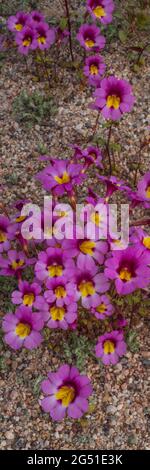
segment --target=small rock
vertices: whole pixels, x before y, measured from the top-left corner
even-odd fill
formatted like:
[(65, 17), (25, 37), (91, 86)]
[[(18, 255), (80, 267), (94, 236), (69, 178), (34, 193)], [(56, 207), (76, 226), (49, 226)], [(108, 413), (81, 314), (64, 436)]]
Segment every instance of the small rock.
[(14, 440), (15, 436), (13, 431), (9, 430), (11, 431), (7, 431), (5, 434), (6, 439), (9, 440)]
[(109, 405), (107, 408), (107, 412), (111, 414), (115, 414), (117, 410), (118, 409), (114, 406), (113, 405)]

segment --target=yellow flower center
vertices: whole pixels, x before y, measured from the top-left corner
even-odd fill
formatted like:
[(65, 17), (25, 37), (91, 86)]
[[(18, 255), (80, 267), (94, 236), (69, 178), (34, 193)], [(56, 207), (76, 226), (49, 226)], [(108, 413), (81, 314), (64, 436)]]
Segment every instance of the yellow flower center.
[(146, 248), (150, 250), (150, 237), (147, 237), (143, 238), (143, 244)]
[(120, 240), (116, 239), (118, 240), (113, 240), (113, 242), (115, 245), (122, 246), (122, 244), (121, 240)]
[(23, 297), (23, 304), (27, 306), (32, 306), (33, 302), (34, 302), (34, 298), (35, 298), (33, 293), (28, 293), (30, 294), (25, 294)]
[(97, 18), (105, 17), (106, 15), (106, 13), (103, 7), (101, 6), (97, 6), (97, 7), (93, 9), (93, 12)]
[(96, 43), (92, 40), (90, 39), (86, 39), (88, 40), (85, 40), (85, 44), (88, 48), (92, 48), (95, 44)]
[(70, 403), (72, 403), (75, 397), (75, 392), (74, 388), (70, 386), (65, 386), (64, 384), (55, 395), (55, 397), (56, 399), (61, 401), (62, 405), (62, 406), (66, 407), (69, 406)]
[(22, 339), (26, 337), (30, 334), (31, 328), (29, 324), (25, 324), (20, 322), (16, 327), (15, 331), (18, 336)]
[(92, 213), (91, 217), (91, 221), (95, 224), (93, 225), (99, 226), (101, 221), (101, 217), (99, 213)]
[(29, 38), (25, 39), (23, 42), (23, 46), (27, 47), (30, 46), (31, 42), (31, 39)]
[(121, 101), (119, 97), (116, 95), (109, 95), (107, 98), (107, 107), (109, 108), (113, 107), (114, 109), (118, 109)]
[(21, 31), (23, 29), (23, 25), (19, 23), (16, 23), (15, 28), (17, 31)]
[(55, 293), (55, 294), (58, 299), (60, 298), (64, 298), (66, 295), (66, 291), (64, 287), (62, 286), (58, 286), (57, 288), (56, 286)]
[(53, 228), (48, 228), (45, 230), (45, 234), (47, 238), (48, 237), (51, 238), (53, 233)]
[(2, 243), (6, 241), (7, 240), (7, 236), (6, 233), (5, 233), (2, 231), (0, 231), (0, 243)]
[(68, 216), (68, 211), (59, 211), (61, 212), (57, 212), (58, 217), (62, 217), (60, 218)]
[(54, 306), (50, 308), (50, 313), (53, 320), (55, 321), (59, 320), (57, 321), (62, 321), (64, 317), (65, 313), (65, 309), (62, 307), (60, 307)]
[(103, 303), (100, 304), (100, 305), (96, 307), (96, 311), (99, 313), (104, 313), (106, 310), (106, 305)]
[(15, 222), (19, 222), (17, 223), (22, 222), (26, 219), (26, 216), (20, 216), (16, 218), (15, 221)]
[(43, 36), (40, 36), (38, 39), (38, 43), (41, 44), (45, 44), (46, 40), (47, 39)]
[(13, 269), (16, 269), (22, 267), (24, 264), (24, 260), (21, 260), (17, 261), (13, 261), (11, 265)]
[(82, 297), (86, 297), (90, 295), (94, 295), (95, 291), (95, 289), (93, 283), (90, 281), (82, 281), (79, 286), (79, 288), (78, 286), (80, 292), (81, 292)]
[(114, 341), (108, 340), (106, 340), (103, 345), (104, 353), (106, 354), (110, 354), (114, 352), (115, 350), (115, 346), (113, 342)]
[(127, 269), (129, 268), (124, 267), (126, 268), (121, 269), (121, 272), (120, 270), (119, 276), (121, 280), (126, 281), (126, 282), (131, 280), (132, 276), (131, 272)]
[(48, 266), (48, 272), (50, 277), (54, 277), (61, 276), (63, 271), (63, 269), (61, 265), (50, 265), (52, 266)]
[(146, 192), (146, 197), (149, 198), (150, 198), (150, 186), (148, 186)]
[(93, 251), (95, 247), (95, 245), (96, 245), (94, 241), (86, 240), (88, 241), (83, 241), (80, 245), (79, 247), (81, 252), (85, 254), (89, 254), (91, 256), (93, 255)]
[(55, 181), (59, 184), (64, 184), (69, 182), (70, 181), (70, 177), (67, 172), (64, 172), (62, 176), (63, 177), (55, 176), (54, 177)]
[(93, 64), (93, 65), (90, 66), (90, 71), (91, 75), (97, 75), (98, 73), (98, 67), (97, 66)]

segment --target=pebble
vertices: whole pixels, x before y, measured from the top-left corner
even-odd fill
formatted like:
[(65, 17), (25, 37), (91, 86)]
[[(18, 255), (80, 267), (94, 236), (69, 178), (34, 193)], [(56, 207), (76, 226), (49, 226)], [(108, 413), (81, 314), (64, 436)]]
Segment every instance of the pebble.
[(14, 440), (15, 436), (14, 432), (12, 431), (7, 431), (5, 434), (6, 439), (9, 440)]

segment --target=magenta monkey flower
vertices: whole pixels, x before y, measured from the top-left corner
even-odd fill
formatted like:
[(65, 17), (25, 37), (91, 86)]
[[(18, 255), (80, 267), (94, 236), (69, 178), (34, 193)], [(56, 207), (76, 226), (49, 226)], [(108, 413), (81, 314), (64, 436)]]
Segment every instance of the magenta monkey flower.
[(35, 10), (30, 13), (30, 18), (32, 21), (33, 22), (34, 22), (35, 27), (39, 25), (38, 24), (41, 22), (44, 22), (45, 18), (44, 20), (44, 15), (42, 14), (38, 11)]
[(12, 228), (10, 221), (8, 217), (1, 215), (0, 216), (0, 253), (2, 253), (4, 251), (8, 251), (10, 247), (10, 240), (14, 240), (13, 239), (15, 235), (15, 230), (13, 226)]
[(12, 348), (16, 350), (22, 348), (20, 347), (24, 347), (27, 349), (32, 349), (37, 347), (41, 344), (42, 340), (42, 335), (38, 332), (44, 327), (44, 322), (41, 316), (41, 313), (37, 312), (33, 313), (31, 307), (21, 306), (16, 310), (15, 315), (11, 313), (6, 314), (3, 320), (2, 327), (5, 334), (4, 339), (7, 344)]
[(44, 305), (44, 309), (43, 313), (44, 317), (44, 321), (46, 322), (46, 326), (50, 328), (55, 329), (59, 328), (65, 330), (69, 328), (77, 319), (77, 304), (76, 302), (72, 302), (69, 304), (64, 304), (60, 306), (54, 302), (54, 303), (47, 304), (47, 309)]
[(132, 93), (132, 88), (130, 84), (125, 80), (119, 79), (115, 76), (111, 76), (107, 78), (104, 78), (101, 82), (100, 87), (96, 89), (93, 96), (96, 98), (95, 103), (91, 105), (93, 109), (96, 109), (101, 111), (104, 118), (111, 120), (119, 120), (124, 113), (128, 113), (132, 110), (135, 99)]
[(83, 70), (84, 74), (89, 80), (89, 84), (96, 87), (100, 86), (101, 78), (101, 77), (104, 73), (106, 68), (103, 57), (99, 55), (98, 55), (86, 57), (84, 69)]
[(108, 333), (106, 333), (98, 338), (98, 342), (95, 349), (96, 355), (96, 356), (101, 358), (102, 362), (106, 365), (111, 365), (109, 364), (115, 365), (119, 360), (126, 352), (126, 342), (125, 344), (123, 333), (117, 330), (113, 330), (112, 332)]
[(143, 201), (143, 204), (145, 208), (150, 208), (150, 171), (146, 173), (145, 174), (140, 180), (138, 183), (137, 196), (142, 199), (140, 200)]
[(31, 23), (30, 25), (25, 26), (19, 34), (18, 32), (15, 38), (16, 42), (16, 44), (19, 46), (18, 49), (20, 53), (26, 55), (28, 54), (30, 50), (35, 50), (37, 47), (36, 35), (37, 36), (35, 29), (32, 27)]
[(102, 159), (102, 155), (101, 151), (98, 147), (94, 146), (88, 146), (83, 152), (83, 157), (85, 158), (85, 162), (89, 165), (91, 164), (95, 164), (97, 167), (102, 168), (103, 168)]
[(7, 258), (0, 256), (0, 274), (6, 276), (14, 276), (14, 274), (15, 274), (19, 275), (20, 271), (26, 267), (28, 265), (32, 265), (35, 261), (34, 257), (29, 259), (25, 256), (24, 252), (20, 251), (13, 250), (9, 250), (7, 253)]
[(27, 23), (27, 22), (29, 19), (29, 14), (23, 12), (19, 12), (14, 16), (10, 16), (8, 19), (7, 25), (9, 30), (16, 33), (22, 31), (22, 30)]
[(49, 278), (60, 278), (64, 276), (70, 277), (70, 270), (74, 269), (74, 264), (73, 260), (67, 259), (66, 258), (65, 253), (59, 248), (48, 248), (45, 252), (41, 251), (38, 256), (38, 260), (35, 266), (35, 272), (36, 276), (39, 280), (44, 281), (48, 279)]
[(106, 266), (105, 273), (106, 277), (110, 279), (115, 280), (116, 289), (119, 295), (124, 295), (129, 294), (139, 288), (145, 288), (150, 282), (150, 267), (147, 266), (150, 264), (150, 254), (145, 253), (145, 252), (141, 254), (141, 247), (139, 250), (135, 245), (134, 247), (130, 246), (127, 249), (113, 252), (111, 257), (106, 260), (105, 265)]
[(48, 372), (48, 378), (41, 383), (42, 392), (47, 396), (40, 402), (42, 408), (45, 412), (49, 412), (52, 419), (58, 421), (63, 419), (67, 414), (69, 418), (79, 419), (83, 414), (87, 412), (88, 408), (88, 400), (87, 400), (92, 393), (93, 390), (88, 377), (80, 374), (80, 373), (76, 367), (65, 364), (60, 367), (56, 373)]
[(77, 261), (77, 266), (72, 273), (73, 279), (75, 282), (77, 289), (77, 298), (80, 299), (81, 297), (82, 305), (86, 308), (90, 308), (96, 305), (99, 300), (99, 294), (106, 292), (109, 288), (109, 284), (108, 280), (103, 273), (98, 273), (98, 268), (95, 263), (93, 259), (88, 256), (84, 256), (83, 254), (79, 254)]
[(18, 285), (19, 289), (12, 292), (12, 303), (18, 305), (20, 304), (31, 307), (37, 307), (36, 302), (39, 298), (40, 296), (41, 298), (43, 297), (38, 295), (41, 293), (41, 286), (36, 282), (31, 283), (31, 285), (28, 281), (24, 281), (20, 280)]
[(88, 11), (95, 20), (99, 20), (103, 25), (110, 23), (112, 20), (112, 14), (114, 10), (114, 4), (113, 0), (87, 0), (87, 9)]
[(48, 191), (52, 191), (54, 195), (62, 196), (66, 192), (71, 193), (74, 187), (82, 182), (85, 177), (83, 173), (83, 165), (79, 164), (74, 164), (64, 160), (58, 160), (52, 165), (50, 165), (36, 175), (36, 178), (42, 182), (44, 188)]
[(150, 252), (150, 235), (142, 229), (140, 228), (135, 228), (132, 234), (131, 233), (130, 241), (135, 245), (136, 243), (136, 248), (137, 246), (139, 250), (140, 249), (140, 247), (142, 252), (147, 251), (149, 254)]
[(108, 202), (109, 199), (113, 193), (119, 190), (120, 191), (127, 191), (131, 189), (125, 184), (123, 180), (119, 180), (118, 178), (114, 176), (109, 176), (111, 177), (104, 176), (97, 174), (97, 176), (99, 179), (101, 181), (106, 184), (107, 188), (106, 195), (106, 201)]
[(79, 146), (76, 144), (70, 144), (70, 147), (74, 150), (74, 154), (72, 158), (71, 159), (71, 160), (77, 162), (75, 161), (79, 160), (83, 159), (83, 151), (80, 146)]
[(105, 37), (100, 34), (100, 29), (95, 25), (83, 24), (80, 28), (78, 33), (77, 35), (77, 39), (81, 45), (85, 50), (89, 51), (93, 51), (98, 52), (99, 50), (104, 48), (106, 40), (105, 41)]
[(121, 315), (120, 314), (117, 318), (117, 327), (123, 329), (121, 328), (125, 328), (128, 324), (128, 321)]
[[(82, 159), (83, 160), (85, 164), (86, 168), (87, 167), (92, 164), (94, 164), (100, 168), (103, 168), (102, 161), (102, 154), (100, 149), (96, 146), (92, 145), (84, 149), (82, 149), (77, 145), (71, 145), (71, 146), (74, 150), (73, 161), (77, 162), (79, 159), (80, 163)], [(85, 170), (85, 167), (84, 168)]]
[(45, 301), (51, 304), (55, 302), (57, 306), (61, 307), (65, 304), (68, 305), (76, 301), (77, 299), (76, 291), (76, 287), (74, 283), (72, 281), (68, 281), (68, 279), (64, 276), (62, 276), (61, 279), (57, 278), (48, 279), (47, 284), (48, 291), (47, 289), (44, 294)]
[(91, 312), (97, 319), (102, 320), (106, 319), (107, 317), (112, 315), (114, 311), (114, 308), (110, 301), (109, 297), (107, 295), (103, 295), (101, 296), (100, 296), (96, 306), (95, 304), (95, 306), (91, 308)]
[(128, 198), (131, 202), (131, 208), (134, 208), (138, 206), (139, 205), (145, 206), (145, 198), (144, 200), (142, 196), (140, 197), (137, 192), (133, 191), (130, 188), (130, 191), (128, 191)]
[(67, 42), (70, 35), (69, 31), (66, 29), (63, 30), (59, 25), (56, 29), (57, 39), (57, 43), (59, 46), (62, 42), (66, 43)]
[(99, 264), (103, 264), (104, 260), (104, 256), (107, 252), (108, 250), (108, 246), (107, 242), (103, 241), (101, 241), (95, 237), (95, 239), (87, 239), (86, 237), (81, 239), (65, 240), (63, 242), (63, 248), (66, 252), (66, 256), (69, 258), (76, 257), (74, 256), (78, 256), (81, 254), (94, 258)]
[(36, 36), (37, 47), (42, 50), (47, 49), (55, 42), (55, 33), (54, 29), (51, 28), (50, 30), (49, 26), (45, 23), (39, 23), (37, 27), (36, 26), (36, 30), (37, 38)]

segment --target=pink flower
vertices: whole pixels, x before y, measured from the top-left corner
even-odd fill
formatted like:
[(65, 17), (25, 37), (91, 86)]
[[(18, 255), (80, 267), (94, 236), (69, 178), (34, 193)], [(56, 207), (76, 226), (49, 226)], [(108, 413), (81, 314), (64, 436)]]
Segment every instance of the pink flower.
[(20, 31), (22, 32), (17, 33), (16, 36), (15, 41), (16, 39), (16, 43), (19, 47), (18, 48), (18, 50), (21, 54), (26, 55), (28, 54), (30, 50), (34, 50), (37, 48), (36, 33), (36, 32), (33, 25), (31, 24), (26, 26)]
[(88, 11), (91, 15), (93, 19), (98, 20), (103, 24), (106, 25), (112, 21), (112, 15), (114, 8), (114, 4), (113, 0), (87, 0), (87, 9)]
[(7, 253), (7, 258), (0, 256), (0, 274), (6, 276), (12, 276), (15, 274), (17, 274), (18, 275), (22, 269), (24, 269), (27, 265), (31, 265), (34, 264), (35, 260), (36, 259), (32, 258), (28, 259), (25, 255), (24, 252), (20, 251), (13, 250), (9, 250)]
[(65, 192), (72, 193), (74, 186), (79, 185), (85, 179), (85, 175), (83, 173), (83, 165), (70, 163), (69, 161), (63, 160), (55, 161), (53, 165), (50, 165), (44, 169), (44, 170), (37, 174), (36, 179), (40, 180), (43, 185), (44, 189), (48, 191), (52, 191), (54, 195), (62, 196)]
[(150, 171), (146, 173), (145, 173), (143, 177), (142, 177), (138, 183), (138, 186), (137, 195), (141, 200), (142, 201), (145, 208), (150, 208)]
[(114, 308), (110, 301), (109, 297), (105, 295), (101, 295), (103, 296), (100, 296), (97, 302), (97, 303), (98, 304), (91, 308), (91, 312), (97, 319), (102, 320), (106, 319), (107, 317), (112, 315), (114, 311)]
[(76, 287), (74, 283), (66, 277), (62, 275), (61, 279), (57, 278), (52, 278), (48, 279), (47, 284), (48, 289), (44, 294), (45, 301), (51, 304), (55, 302), (58, 307), (65, 305), (63, 304), (68, 305), (76, 301)]
[(93, 55), (88, 57), (87, 57), (85, 61), (85, 65), (83, 71), (85, 76), (88, 77), (90, 85), (98, 87), (100, 84), (101, 78), (105, 71), (106, 67), (103, 57), (100, 55)]
[(96, 98), (95, 103), (91, 105), (92, 108), (101, 111), (104, 118), (111, 120), (121, 120), (122, 114), (131, 112), (134, 104), (135, 99), (132, 93), (132, 88), (130, 84), (125, 80), (119, 79), (115, 76), (111, 76), (107, 78), (104, 78), (101, 82), (100, 87), (96, 89), (93, 96)]
[(8, 251), (10, 247), (10, 240), (13, 240), (15, 234), (15, 230), (13, 226), (12, 228), (10, 221), (8, 217), (1, 215), (0, 216), (0, 253), (5, 252), (3, 251)]
[[(45, 251), (46, 252), (42, 251), (39, 253), (38, 260), (35, 266), (35, 273), (37, 278), (42, 281), (48, 280), (50, 278), (60, 278), (64, 276), (70, 277), (70, 270), (74, 269), (74, 264), (73, 260), (70, 260), (66, 259), (65, 252), (64, 252), (59, 248), (55, 248), (51, 247), (53, 248), (49, 248)], [(48, 288), (49, 284), (47, 284)]]
[(56, 302), (45, 305), (43, 315), (44, 313), (44, 321), (46, 322), (46, 326), (54, 329), (59, 328), (65, 330), (69, 328), (77, 319), (77, 303), (73, 301), (72, 300), (70, 304), (65, 304), (65, 303), (60, 306)]
[(27, 22), (29, 19), (29, 14), (19, 11), (21, 12), (16, 12), (18, 13), (14, 16), (10, 16), (8, 19), (7, 25), (9, 30), (16, 33), (22, 31), (23, 27), (27, 24)]
[(123, 250), (114, 251), (112, 255), (106, 260), (105, 265), (106, 266), (105, 273), (106, 277), (113, 280), (114, 278), (117, 292), (121, 295), (125, 295), (129, 294), (133, 292), (137, 289), (146, 287), (150, 281), (150, 266), (149, 268), (150, 260), (150, 256), (148, 252), (141, 253), (141, 248), (139, 249), (135, 247), (130, 246)]
[(41, 286), (36, 282), (31, 283), (31, 285), (28, 281), (24, 281), (20, 280), (18, 285), (19, 289), (12, 292), (12, 303), (17, 305), (21, 304), (26, 306), (33, 307), (37, 308), (37, 304), (39, 300), (40, 297), (40, 299), (43, 297), (38, 295), (41, 293)]
[(82, 47), (88, 51), (94, 51), (98, 52), (99, 50), (104, 48), (106, 40), (105, 41), (105, 37), (100, 34), (100, 29), (96, 26), (95, 25), (83, 24), (80, 28), (78, 33), (77, 35), (77, 39), (80, 43)]
[(109, 288), (109, 283), (107, 279), (103, 273), (98, 273), (98, 268), (93, 260), (87, 256), (80, 254), (77, 260), (77, 267), (72, 271), (72, 275), (77, 287), (77, 298), (80, 299), (81, 297), (82, 305), (86, 308), (90, 308), (95, 306), (99, 300), (99, 294), (106, 292)]
[(42, 340), (42, 335), (38, 332), (44, 327), (44, 321), (41, 316), (41, 313), (33, 313), (31, 308), (25, 306), (21, 306), (16, 310), (15, 315), (11, 313), (6, 314), (3, 320), (2, 328), (5, 333), (4, 339), (7, 344), (11, 347), (16, 350), (22, 348), (20, 347), (24, 347), (27, 349), (32, 349), (37, 347), (41, 344)]
[(92, 387), (89, 379), (86, 375), (81, 375), (76, 367), (65, 364), (66, 365), (61, 366), (56, 373), (48, 372), (48, 378), (42, 382), (41, 386), (42, 390), (46, 397), (42, 399), (40, 403), (42, 408), (45, 412), (49, 412), (52, 419), (58, 421), (63, 419), (67, 414), (69, 418), (79, 419), (88, 409), (88, 400), (87, 400), (92, 393)]
[(55, 33), (54, 29), (50, 28), (49, 28), (48, 24), (44, 23), (39, 23), (36, 28), (36, 39), (37, 47), (42, 50), (48, 49), (55, 41)]
[(117, 330), (115, 330), (109, 333), (106, 333), (98, 338), (98, 342), (95, 349), (96, 355), (96, 356), (101, 358), (102, 362), (106, 365), (111, 365), (109, 364), (115, 365), (119, 360), (119, 358), (123, 356), (126, 352), (126, 344), (124, 340), (123, 333), (122, 333)]

